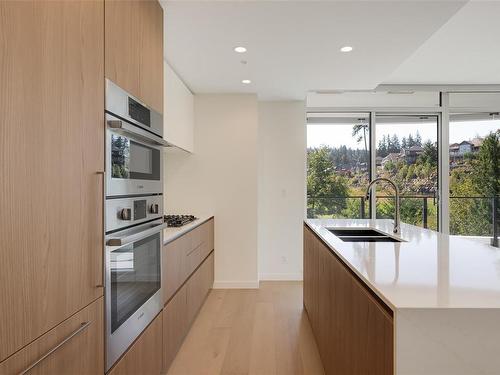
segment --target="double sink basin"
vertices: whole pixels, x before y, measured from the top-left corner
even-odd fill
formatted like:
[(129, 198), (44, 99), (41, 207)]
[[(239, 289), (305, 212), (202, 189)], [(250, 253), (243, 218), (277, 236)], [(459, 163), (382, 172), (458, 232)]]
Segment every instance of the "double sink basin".
[(404, 240), (400, 239), (379, 231), (369, 228), (327, 228), (330, 232), (336, 236), (341, 240), (345, 242), (403, 242)]

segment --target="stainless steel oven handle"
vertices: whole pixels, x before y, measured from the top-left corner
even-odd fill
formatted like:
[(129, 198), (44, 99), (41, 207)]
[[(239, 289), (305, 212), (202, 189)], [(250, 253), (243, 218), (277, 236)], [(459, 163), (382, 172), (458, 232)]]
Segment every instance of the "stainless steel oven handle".
[(120, 120), (108, 120), (107, 123), (108, 128), (121, 131), (121, 132), (129, 134), (144, 141), (152, 144), (167, 147), (171, 145), (162, 138), (156, 135), (150, 134), (146, 131), (128, 123), (124, 121)]
[(158, 224), (153, 227), (140, 232), (125, 236), (121, 237), (107, 239), (106, 244), (109, 246), (124, 246), (126, 245), (142, 239), (158, 232), (166, 228), (166, 224)]
[(77, 335), (87, 328), (87, 327), (93, 322), (89, 321), (88, 322), (84, 322), (74, 331), (68, 336), (64, 339), (58, 344), (41, 357), (26, 368), (26, 369), (19, 373), (19, 375), (23, 375), (27, 373), (39, 364), (56, 351), (64, 345), (75, 336)]

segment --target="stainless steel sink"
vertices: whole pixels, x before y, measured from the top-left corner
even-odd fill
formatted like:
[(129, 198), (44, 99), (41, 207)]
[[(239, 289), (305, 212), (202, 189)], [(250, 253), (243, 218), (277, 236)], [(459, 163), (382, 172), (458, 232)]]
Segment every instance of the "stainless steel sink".
[(329, 228), (327, 229), (341, 240), (345, 242), (404, 242), (401, 239), (394, 237), (382, 232), (369, 228)]

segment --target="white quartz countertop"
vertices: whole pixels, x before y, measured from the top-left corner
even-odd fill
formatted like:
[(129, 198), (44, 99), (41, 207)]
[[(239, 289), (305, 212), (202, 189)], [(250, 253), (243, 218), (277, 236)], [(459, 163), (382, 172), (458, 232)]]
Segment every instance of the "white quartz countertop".
[(365, 220), (307, 219), (305, 222), (323, 241), (339, 257), (378, 295), (393, 309), (418, 308), (500, 308), (500, 249), (466, 237), (452, 236), (402, 223), (400, 237), (408, 242), (344, 242), (330, 232), (327, 228), (362, 227), (371, 227), (392, 235), (392, 220)]
[(199, 218), (181, 227), (169, 227), (163, 230), (163, 243), (166, 244), (174, 240), (193, 229), (211, 219), (214, 215), (204, 215), (197, 217)]

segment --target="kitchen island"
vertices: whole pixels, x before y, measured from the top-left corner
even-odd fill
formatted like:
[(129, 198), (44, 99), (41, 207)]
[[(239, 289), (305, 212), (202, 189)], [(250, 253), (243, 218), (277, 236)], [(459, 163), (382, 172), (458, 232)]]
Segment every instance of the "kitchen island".
[(354, 220), (310, 219), (305, 221), (304, 232), (304, 305), (310, 319), (324, 365), (327, 373), (357, 374), (361, 373), (410, 375), (417, 374), (452, 374), (456, 375), (500, 374), (500, 357), (497, 352), (500, 345), (500, 249), (466, 238), (446, 235), (403, 223), (399, 236), (403, 242), (345, 242), (331, 232), (330, 228), (369, 227), (392, 235), (392, 220)]

